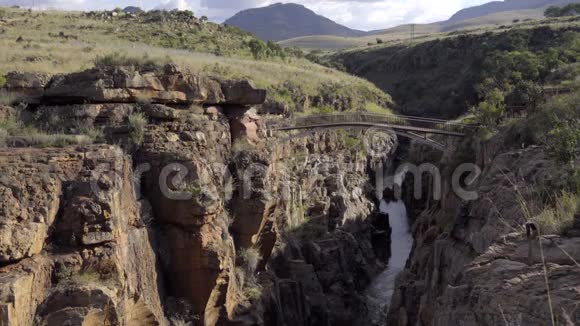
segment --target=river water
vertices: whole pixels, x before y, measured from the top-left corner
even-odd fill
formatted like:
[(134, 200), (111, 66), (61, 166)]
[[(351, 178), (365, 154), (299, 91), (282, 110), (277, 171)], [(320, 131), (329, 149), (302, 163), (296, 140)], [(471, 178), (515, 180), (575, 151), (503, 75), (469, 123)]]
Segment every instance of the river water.
[(408, 221), (407, 211), (405, 205), (402, 200), (386, 202), (382, 199), (380, 207), (381, 212), (389, 215), (389, 223), (392, 230), (391, 239), (391, 256), (388, 263), (388, 268), (374, 280), (367, 290), (367, 303), (369, 307), (370, 321), (375, 325), (380, 324), (384, 325), (389, 304), (394, 291), (394, 285), (397, 275), (403, 270), (412, 249), (413, 241)]

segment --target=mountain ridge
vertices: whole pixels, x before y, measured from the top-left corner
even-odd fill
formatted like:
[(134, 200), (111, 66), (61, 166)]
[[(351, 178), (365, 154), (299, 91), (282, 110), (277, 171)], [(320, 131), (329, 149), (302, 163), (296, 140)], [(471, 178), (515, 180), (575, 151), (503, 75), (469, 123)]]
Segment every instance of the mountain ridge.
[(580, 2), (580, 0), (507, 0), (505, 1), (493, 1), (484, 4), (463, 9), (457, 12), (446, 21), (440, 22), (444, 24), (454, 24), (462, 21), (500, 12), (509, 11), (531, 9), (536, 9), (556, 5), (564, 5), (570, 3)]
[(258, 37), (267, 41), (278, 41), (296, 37), (314, 35), (355, 36), (364, 36), (366, 32), (355, 30), (339, 24), (301, 5), (292, 3), (278, 3), (264, 7), (247, 9), (239, 12), (223, 23), (234, 26), (255, 34)]

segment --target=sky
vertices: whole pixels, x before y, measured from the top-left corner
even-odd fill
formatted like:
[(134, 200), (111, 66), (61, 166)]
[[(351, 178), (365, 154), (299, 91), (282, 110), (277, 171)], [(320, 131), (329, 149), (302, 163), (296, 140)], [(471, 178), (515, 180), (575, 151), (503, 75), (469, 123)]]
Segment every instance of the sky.
[(291, 1), (269, 0), (97, 0), (0, 0), (0, 6), (18, 5), (22, 7), (33, 7), (40, 9), (92, 10), (103, 9), (112, 9), (116, 7), (138, 6), (147, 10), (154, 9), (171, 9), (176, 8), (193, 10), (196, 16), (208, 16), (211, 21), (222, 22), (239, 11), (245, 9), (266, 6), (278, 2), (290, 2), (302, 4), (319, 14), (351, 28), (365, 30), (382, 29), (408, 23), (428, 23), (447, 19), (460, 9), (485, 3), (492, 0), (297, 0)]

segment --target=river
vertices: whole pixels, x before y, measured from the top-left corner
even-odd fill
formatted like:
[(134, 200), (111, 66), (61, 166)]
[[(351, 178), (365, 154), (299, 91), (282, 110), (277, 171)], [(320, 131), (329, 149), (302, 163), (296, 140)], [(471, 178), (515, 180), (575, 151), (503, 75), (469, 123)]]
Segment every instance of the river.
[(380, 324), (384, 325), (389, 304), (394, 291), (394, 285), (397, 275), (403, 270), (412, 249), (413, 241), (408, 221), (407, 211), (405, 205), (401, 200), (388, 202), (382, 199), (380, 206), (381, 212), (389, 215), (389, 223), (392, 230), (391, 239), (391, 256), (388, 263), (388, 268), (374, 280), (367, 290), (367, 303), (369, 307), (370, 321), (375, 325)]

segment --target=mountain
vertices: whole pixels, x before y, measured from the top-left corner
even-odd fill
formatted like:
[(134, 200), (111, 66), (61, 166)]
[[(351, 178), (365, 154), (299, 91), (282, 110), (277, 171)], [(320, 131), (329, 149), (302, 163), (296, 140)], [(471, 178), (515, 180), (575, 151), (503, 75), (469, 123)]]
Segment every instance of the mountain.
[(444, 23), (449, 24), (454, 24), (466, 20), (501, 12), (542, 8), (554, 5), (564, 5), (569, 3), (580, 2), (580, 0), (508, 0), (504, 1), (495, 1), (461, 10), (452, 16), (449, 20)]
[(242, 11), (225, 21), (225, 24), (232, 25), (253, 33), (261, 39), (266, 40), (278, 41), (302, 36), (315, 35), (356, 36), (363, 36), (365, 32), (354, 30), (339, 24), (325, 17), (321, 16), (301, 5), (289, 3), (285, 4), (279, 3), (265, 7), (250, 9)]

